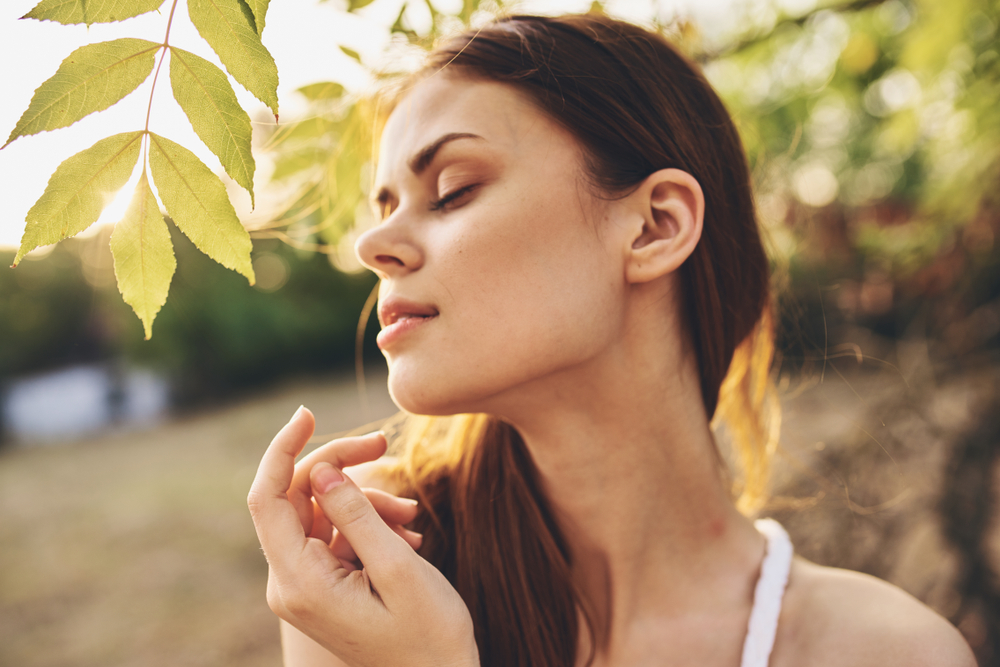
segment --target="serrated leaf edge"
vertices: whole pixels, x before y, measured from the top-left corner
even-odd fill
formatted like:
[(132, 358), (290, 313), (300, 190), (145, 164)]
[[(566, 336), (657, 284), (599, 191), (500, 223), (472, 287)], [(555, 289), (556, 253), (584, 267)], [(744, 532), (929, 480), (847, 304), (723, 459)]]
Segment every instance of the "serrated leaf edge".
[[(242, 153), (237, 151), (240, 157), (240, 161), (246, 173), (247, 179), (250, 184), (249, 189), (244, 186), (251, 198), (251, 208), (255, 207), (255, 199), (253, 189), (253, 177), (255, 169), (255, 164), (251, 162), (248, 167), (246, 162), (242, 159)], [(193, 71), (183, 59), (184, 58), (177, 58), (184, 66), (202, 89), (214, 108), (216, 108), (220, 115), (223, 115), (221, 109), (215, 104), (215, 100), (208, 92), (202, 84), (201, 80), (195, 75)], [(186, 54), (191, 53), (172, 46), (170, 47), (171, 57), (171, 69), (173, 66), (175, 55), (180, 54)], [(231, 133), (227, 124), (223, 122), (223, 126), (225, 127), (227, 132), (234, 143), (238, 144), (240, 143), (232, 133)], [(219, 70), (219, 73), (226, 77), (228, 84), (228, 78), (224, 72), (212, 63), (206, 60), (212, 66)], [(234, 181), (238, 181), (234, 175), (230, 174)], [(182, 109), (187, 115), (187, 110), (181, 105)], [(247, 150), (251, 150), (251, 146), (247, 146)], [(224, 170), (227, 166), (223, 163)], [(243, 110), (241, 105), (239, 109)], [(228, 169), (225, 170), (229, 173)]]
[[(18, 128), (25, 124), (31, 123), (40, 115), (63, 99), (72, 92), (68, 91), (59, 97), (58, 101), (54, 102), (44, 109), (40, 111), (32, 118), (25, 121), (24, 114), (17, 122), (9, 138), (3, 146), (0, 146), (0, 150), (5, 148), (18, 138), (35, 135), (47, 131), (53, 131), (57, 129), (61, 129), (71, 126), (90, 115), (103, 110), (102, 108), (91, 112), (67, 125), (51, 130), (41, 130), (27, 134), (16, 134)], [(115, 67), (132, 59), (146, 54), (150, 51), (156, 51), (163, 47), (163, 45), (149, 42), (153, 47), (134, 54), (116, 63)], [(74, 92), (98, 76), (109, 70), (102, 70), (102, 72), (94, 75), (73, 88)], [(57, 68), (57, 73), (45, 80), (39, 87), (39, 89), (54, 78), (59, 73)], [(120, 40), (112, 40), (109, 42), (102, 42), (84, 46), (79, 48), (85, 48), (88, 46), (97, 46)], [(126, 94), (126, 96), (139, 87), (147, 79), (143, 79), (133, 90)], [(153, 70), (153, 67), (150, 67), (150, 74)], [(31, 102), (29, 102), (29, 110), (31, 106)], [(27, 108), (24, 113), (27, 114), (28, 110)], [(140, 40), (144, 42), (149, 40)], [(61, 62), (60, 68), (63, 66)], [(35, 99), (33, 95), (32, 101)], [(149, 74), (145, 76), (148, 78)]]
[[(269, 108), (274, 114), (277, 121), (278, 111), (277, 92), (275, 88), (275, 101), (273, 106), (267, 101), (263, 99), (254, 92), (241, 83), (241, 85)], [(228, 28), (232, 24), (227, 20), (225, 20), (225, 16), (219, 8), (215, 0), (205, 0), (208, 2), (215, 8), (221, 19), (221, 23)], [(232, 41), (245, 51), (239, 39), (237, 39), (235, 33), (232, 34), (233, 39)], [(263, 44), (261, 41), (261, 46), (273, 63), (273, 57)], [(229, 67), (223, 61), (223, 65), (226, 66), (226, 70), (232, 75), (232, 72), (229, 71)], [(246, 57), (247, 60), (252, 61), (253, 57)], [(258, 40), (260, 40), (260, 34), (257, 33)], [(254, 27), (254, 32), (256, 32), (256, 23)], [(217, 50), (215, 54), (219, 55)], [(215, 51), (214, 45), (212, 50)], [(233, 75), (235, 80), (235, 75)], [(211, 46), (210, 41), (209, 44)]]
[[(128, 301), (125, 296), (125, 291), (122, 287), (122, 279), (118, 272), (119, 266), (119, 259), (114, 250), (114, 235), (118, 228), (118, 224), (124, 221), (125, 217), (115, 225), (115, 230), (112, 234), (111, 244), (116, 280), (119, 291), (123, 298), (133, 310), (142, 323), (146, 340), (150, 340), (152, 335), (152, 326), (157, 315), (165, 303), (166, 299), (159, 303), (154, 311), (150, 313), (144, 308), (145, 314), (140, 314), (135, 304)], [(147, 194), (153, 197), (153, 201), (156, 202), (156, 198), (149, 183), (145, 169), (136, 188), (136, 195), (144, 185), (149, 192), (143, 192), (141, 203), (142, 209), (139, 215), (143, 228), (142, 236), (145, 230), (144, 222), (146, 217)], [(167, 282), (168, 292), (172, 278), (176, 271), (176, 259), (173, 253), (173, 246), (168, 235), (168, 243), (173, 260), (170, 278)], [(140, 267), (146, 267), (145, 256), (146, 248), (141, 239), (138, 245), (138, 252), (142, 256), (139, 261)], [(140, 272), (141, 292), (145, 296), (148, 292), (146, 285), (147, 277), (146, 270)], [(157, 204), (156, 214), (161, 216), (158, 203)]]
[[(89, 21), (85, 20), (81, 22), (71, 23), (65, 23), (52, 18), (38, 18), (30, 15), (42, 3), (41, 1), (32, 8), (28, 13), (23, 16), (19, 17), (19, 20), (29, 19), (41, 22), (47, 21), (56, 23), (60, 25), (85, 25), (89, 26), (95, 24), (105, 24), (122, 22), (139, 16), (159, 10), (166, 0), (162, 0), (158, 6), (152, 9), (136, 14), (118, 19), (106, 21), (97, 21), (99, 20)], [(66, 0), (66, 4), (71, 4), (78, 0)]]
[[(198, 197), (194, 188), (190, 186), (188, 179), (184, 176), (184, 172), (180, 170), (157, 140), (162, 137), (152, 132), (149, 132), (150, 142), (155, 143), (157, 148), (173, 169), (180, 177), (201, 207), (205, 211), (209, 210)], [(236, 271), (248, 279), (251, 286), (255, 283), (255, 278), (251, 267), (249, 274), (234, 266), (228, 266), (219, 262), (228, 269)], [(195, 157), (211, 174), (211, 170), (196, 156)], [(191, 238), (179, 224), (178, 227), (187, 237)], [(219, 183), (224, 187), (220, 179)], [(217, 177), (213, 172), (213, 176)], [(168, 215), (170, 212), (168, 207)], [(195, 239), (191, 239), (193, 243)]]
[[(118, 152), (116, 152), (112, 158), (108, 160), (108, 162), (97, 172), (89, 179), (85, 182), (84, 186), (82, 186), (75, 191), (77, 193), (85, 187), (94, 181), (108, 166), (110, 164), (119, 156), (126, 150), (131, 146), (136, 139), (141, 139), (144, 133), (141, 131), (135, 131), (135, 137), (124, 145)], [(37, 245), (28, 250), (24, 250), (23, 243), (17, 253), (11, 268), (15, 268), (27, 252), (29, 252), (38, 246)], [(75, 200), (78, 194), (74, 194), (63, 208), (57, 210), (61, 213), (67, 207), (72, 204), (73, 200)], [(61, 231), (60, 229), (59, 236), (62, 238), (59, 240), (65, 240), (67, 231), (67, 226), (66, 228), (65, 224)], [(48, 191), (49, 186), (51, 183), (52, 179), (55, 175), (55, 171), (47, 184), (45, 191), (43, 191), (42, 197), (44, 197), (44, 193)], [(68, 160), (93, 147), (93, 146), (83, 150), (66, 159)], [(128, 133), (122, 133), (125, 134), (130, 134)], [(113, 137), (117, 135), (112, 135)], [(98, 141), (103, 141), (102, 139)], [(134, 164), (133, 169), (134, 171)], [(138, 161), (138, 155), (137, 158)], [(112, 137), (107, 137), (110, 138)], [(57, 170), (58, 172), (58, 167)], [(29, 212), (30, 214), (30, 209)]]

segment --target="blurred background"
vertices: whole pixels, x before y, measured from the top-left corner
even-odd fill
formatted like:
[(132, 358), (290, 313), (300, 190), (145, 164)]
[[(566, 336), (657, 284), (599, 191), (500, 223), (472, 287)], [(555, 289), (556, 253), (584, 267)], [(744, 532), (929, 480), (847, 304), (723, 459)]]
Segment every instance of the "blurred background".
[[(318, 414), (317, 443), (393, 413), (371, 327), (358, 354), (362, 309), (375, 283), (352, 259), (352, 239), (372, 221), (366, 202), (371, 168), (364, 97), (383, 77), (412, 68), (434, 37), (486, 20), (496, 12), (602, 11), (661, 30), (702, 66), (734, 114), (748, 151), (780, 296), (780, 386), (785, 414), (771, 504), (765, 511), (788, 526), (799, 553), (817, 562), (869, 572), (899, 585), (959, 626), (983, 665), (1000, 665), (1000, 528), (996, 496), (1000, 473), (1000, 85), (1000, 3), (996, 0), (757, 0), (481, 3), (477, 0), (287, 0), (270, 8), (265, 39), (281, 72), (281, 122), (275, 125), (262, 105), (240, 94), (255, 121), (258, 205), (252, 213), (235, 187), (231, 193), (254, 239), (255, 286), (212, 262), (172, 228), (178, 269), (150, 341), (117, 290), (108, 243), (111, 227), (100, 223), (78, 237), (31, 253), (17, 269), (0, 271), (0, 664), (31, 666), (278, 665), (278, 627), (263, 598), (266, 569), (244, 502), (260, 455), (273, 434), (302, 402)], [(0, 264), (10, 266), (27, 211), (59, 161), (142, 113), (147, 97), (142, 88), (114, 108), (60, 131), (22, 139), (0, 153)], [(0, 55), (8, 63), (31, 47), (38, 64), (3, 68), (2, 126), (12, 127), (37, 87), (75, 45), (121, 36), (161, 35), (166, 18), (157, 14), (90, 29), (14, 21), (34, 4), (15, 0), (0, 15)], [(155, 117), (177, 135), (191, 132), (163, 96)], [(183, 47), (214, 59), (194, 33)]]

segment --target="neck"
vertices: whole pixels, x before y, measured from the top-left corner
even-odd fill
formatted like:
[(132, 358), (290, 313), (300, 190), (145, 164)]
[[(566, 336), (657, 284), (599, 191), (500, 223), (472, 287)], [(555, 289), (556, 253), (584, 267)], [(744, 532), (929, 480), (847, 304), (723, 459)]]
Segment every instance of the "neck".
[(721, 472), (716, 447), (703, 406), (697, 372), (690, 355), (681, 354), (653, 365), (648, 354), (629, 354), (627, 345), (536, 387), (521, 388), (519, 400), (501, 413), (519, 430), (537, 466), (572, 553), (573, 578), (594, 621), (599, 649), (627, 639), (629, 627), (655, 616), (738, 610), (749, 614), (753, 586), (765, 543), (748, 520), (735, 510)]

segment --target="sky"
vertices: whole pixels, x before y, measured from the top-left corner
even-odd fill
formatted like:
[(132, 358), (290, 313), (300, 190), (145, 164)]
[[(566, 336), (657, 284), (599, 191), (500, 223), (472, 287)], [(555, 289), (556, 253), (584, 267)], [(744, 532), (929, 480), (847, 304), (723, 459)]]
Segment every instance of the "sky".
[[(398, 13), (403, 0), (376, 0), (355, 15), (345, 13), (337, 0), (321, 3), (316, 0), (281, 0), (270, 3), (263, 40), (277, 63), (279, 74), (278, 98), (281, 123), (293, 120), (305, 112), (304, 101), (294, 90), (308, 83), (331, 80), (341, 82), (349, 91), (362, 92), (370, 83), (364, 69), (337, 48), (340, 44), (359, 52), (366, 63), (375, 63), (389, 38), (388, 28)], [(68, 26), (50, 22), (19, 20), (38, 0), (4, 0), (0, 5), (0, 89), (3, 93), (0, 109), (0, 143), (4, 141), (31, 100), (34, 89), (55, 73), (63, 59), (79, 46), (131, 36), (162, 43), (170, 5), (169, 0), (158, 11), (118, 23)], [(143, 129), (153, 76), (113, 107), (87, 117), (72, 126), (19, 139), (0, 151), (0, 247), (18, 247), (27, 211), (41, 195), (52, 173), (63, 160), (113, 134)], [(168, 71), (164, 67), (154, 92), (150, 129), (193, 150), (215, 173), (223, 173), (219, 161), (199, 140), (171, 94)], [(722, 26), (731, 15), (730, 8), (742, 0), (662, 0), (656, 4), (660, 12), (684, 12), (704, 26)], [(209, 46), (202, 40), (187, 18), (185, 1), (178, 2), (169, 43), (220, 64)], [(524, 12), (550, 13), (587, 10), (591, 0), (528, 0), (519, 7)], [(653, 0), (609, 0), (609, 10), (619, 16), (641, 20), (654, 15)], [(105, 210), (97, 224), (82, 234), (95, 233), (100, 226), (121, 219), (140, 171), (136, 170), (132, 180)], [(255, 130), (263, 123), (271, 123), (265, 106), (233, 81), (237, 97), (253, 119)], [(259, 212), (267, 198), (267, 156), (259, 156), (255, 186)], [(249, 196), (237, 187), (229, 191), (239, 214), (249, 214)], [(443, 11), (454, 11), (462, 0), (432, 0)], [(415, 26), (429, 17), (415, 10), (409, 17)]]

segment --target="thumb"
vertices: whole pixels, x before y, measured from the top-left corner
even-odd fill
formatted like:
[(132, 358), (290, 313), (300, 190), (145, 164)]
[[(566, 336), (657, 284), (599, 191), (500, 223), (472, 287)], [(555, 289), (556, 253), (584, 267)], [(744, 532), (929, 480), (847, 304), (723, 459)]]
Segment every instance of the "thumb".
[(373, 583), (384, 597), (386, 587), (390, 587), (395, 576), (415, 556), (412, 549), (403, 538), (391, 529), (379, 515), (369, 500), (350, 478), (328, 463), (320, 462), (315, 465), (310, 472), (312, 491), (317, 503), (331, 523), (350, 543)]

